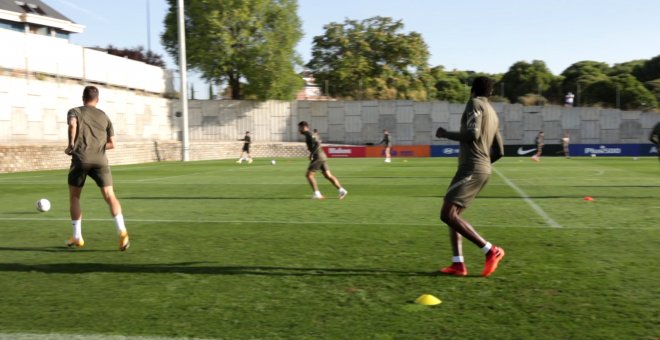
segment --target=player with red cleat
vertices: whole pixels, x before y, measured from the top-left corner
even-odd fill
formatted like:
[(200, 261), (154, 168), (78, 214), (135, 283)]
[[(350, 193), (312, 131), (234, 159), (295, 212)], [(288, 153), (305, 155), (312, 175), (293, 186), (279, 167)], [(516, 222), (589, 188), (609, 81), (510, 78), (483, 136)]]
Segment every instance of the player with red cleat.
[(491, 164), (503, 156), (503, 144), (499, 129), (499, 120), (496, 112), (486, 98), (492, 94), (492, 80), (486, 77), (477, 77), (474, 81), (471, 92), (472, 97), (468, 102), (461, 119), (460, 132), (450, 132), (441, 127), (437, 129), (436, 137), (460, 141), (459, 167), (446, 193), (441, 213), (441, 218), (449, 227), (450, 238), (453, 250), (452, 265), (440, 270), (441, 273), (458, 276), (466, 276), (468, 272), (464, 262), (462, 250), (462, 236), (482, 249), (486, 257), (485, 265), (481, 276), (490, 276), (496, 269), (499, 262), (505, 254), (503, 249), (493, 245), (482, 237), (467, 221), (462, 218), (461, 214), (487, 183), (491, 173)]

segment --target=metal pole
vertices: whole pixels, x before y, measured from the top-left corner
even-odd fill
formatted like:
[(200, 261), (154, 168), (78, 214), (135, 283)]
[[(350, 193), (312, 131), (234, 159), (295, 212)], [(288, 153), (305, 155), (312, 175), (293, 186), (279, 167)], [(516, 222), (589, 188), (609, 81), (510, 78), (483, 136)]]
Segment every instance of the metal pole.
[(616, 87), (616, 108), (619, 109), (621, 108), (620, 103), (621, 105), (620, 98), (620, 88), (618, 84)]
[(147, 8), (147, 51), (150, 52), (151, 50), (151, 38), (150, 19), (150, 0), (147, 0), (147, 4), (146, 2)]
[(183, 0), (178, 0), (178, 22), (179, 44), (179, 56), (180, 78), (181, 84), (180, 97), (182, 108), (183, 125), (182, 128), (182, 160), (185, 162), (189, 161), (189, 151), (190, 147), (189, 143), (188, 124), (189, 126), (188, 117), (188, 102), (187, 79), (187, 70), (186, 49), (185, 36), (184, 13), (184, 7)]

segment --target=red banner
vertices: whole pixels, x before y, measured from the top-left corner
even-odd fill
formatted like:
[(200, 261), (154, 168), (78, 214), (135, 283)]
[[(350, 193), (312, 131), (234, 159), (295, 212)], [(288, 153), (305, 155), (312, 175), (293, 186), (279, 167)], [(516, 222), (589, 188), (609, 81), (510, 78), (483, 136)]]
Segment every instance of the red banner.
[(347, 158), (362, 157), (366, 157), (366, 147), (360, 146), (323, 146), (323, 150), (329, 158)]
[[(391, 157), (430, 157), (430, 145), (412, 145), (410, 146), (393, 146), (391, 149)], [(371, 146), (366, 148), (366, 157), (385, 157), (385, 148), (382, 146)]]

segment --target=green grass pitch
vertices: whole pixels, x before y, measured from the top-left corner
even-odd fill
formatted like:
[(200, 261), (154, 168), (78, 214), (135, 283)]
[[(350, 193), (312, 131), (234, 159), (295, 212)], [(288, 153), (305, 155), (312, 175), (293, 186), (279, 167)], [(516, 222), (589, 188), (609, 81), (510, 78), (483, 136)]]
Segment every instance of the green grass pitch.
[[(318, 179), (327, 200), (314, 202), (304, 176), (305, 159), (279, 159), (274, 167), (266, 158), (244, 166), (229, 160), (182, 163), (159, 163), (112, 167), (116, 191), (122, 203), (132, 246), (125, 254), (118, 251), (116, 233), (107, 208), (91, 179), (83, 194), (85, 248), (73, 250), (63, 247), (70, 230), (65, 170), (0, 175), (0, 334), (115, 335), (246, 339), (306, 338), (310, 339), (477, 338), (624, 338), (657, 339), (660, 335), (660, 164), (656, 158), (543, 158), (540, 164), (525, 158), (506, 158), (496, 164), (499, 172), (529, 197), (526, 201), (497, 173), (466, 213), (467, 219), (490, 241), (505, 248), (507, 255), (491, 278), (480, 278), (484, 255), (473, 244), (463, 244), (470, 277), (460, 278), (431, 275), (451, 260), (446, 227), (437, 219), (442, 197), (456, 168), (456, 159), (397, 159), (386, 165), (379, 159), (331, 159), (329, 165), (350, 193), (344, 201), (336, 200), (336, 191), (318, 174)], [(420, 294), (433, 294), (444, 302), (431, 307), (411, 303)], [(46, 213), (35, 212), (36, 199), (49, 198), (54, 208)], [(560, 227), (553, 226), (530, 206), (534, 204)]]

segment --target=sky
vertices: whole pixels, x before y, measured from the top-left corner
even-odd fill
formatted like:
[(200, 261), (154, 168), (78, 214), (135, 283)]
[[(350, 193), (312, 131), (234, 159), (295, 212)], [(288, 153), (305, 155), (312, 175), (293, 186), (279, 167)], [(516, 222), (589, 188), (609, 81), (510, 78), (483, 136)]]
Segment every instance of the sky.
[[(430, 55), (429, 66), (443, 65), (447, 70), (471, 70), (492, 73), (504, 73), (516, 61), (544, 60), (554, 74), (559, 74), (573, 63), (584, 60), (602, 61), (611, 64), (638, 59), (648, 59), (660, 54), (660, 1), (651, 0), (409, 0), (299, 0), (298, 14), (302, 21), (304, 36), (296, 48), (305, 63), (311, 58), (312, 41), (314, 36), (322, 35), (326, 24), (350, 19), (361, 20), (375, 16), (387, 16), (403, 21), (405, 31), (414, 31), (421, 34), (428, 46)], [(85, 46), (106, 46), (110, 44), (120, 47), (148, 46), (149, 42), (153, 51), (164, 56), (168, 68), (177, 68), (173, 60), (165, 51), (160, 42), (164, 19), (168, 6), (165, 0), (42, 0), (75, 22), (85, 26), (84, 32), (72, 35), (71, 42)], [(195, 83), (196, 99), (208, 98), (208, 85), (191, 71), (191, 82)]]

